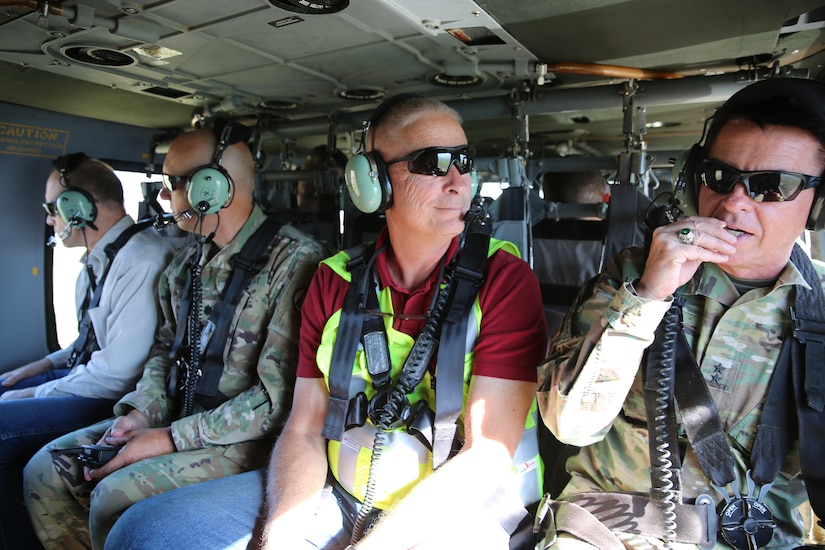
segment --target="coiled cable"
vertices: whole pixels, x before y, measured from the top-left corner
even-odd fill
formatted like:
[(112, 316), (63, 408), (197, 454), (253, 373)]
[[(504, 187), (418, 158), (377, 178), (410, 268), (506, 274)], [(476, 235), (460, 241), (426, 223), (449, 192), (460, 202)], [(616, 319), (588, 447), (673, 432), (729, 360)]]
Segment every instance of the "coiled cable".
[(200, 372), (201, 352), (201, 341), (202, 323), (201, 318), (203, 290), (202, 285), (202, 270), (201, 265), (202, 243), (199, 239), (191, 268), (191, 300), (188, 318), (189, 326), (190, 357), (184, 375), (184, 388), (183, 417), (189, 416), (193, 413), (194, 407), (195, 392)]
[(388, 440), (388, 435), (387, 430), (379, 427), (375, 434), (372, 450), (369, 473), (364, 497), (353, 527), (351, 539), (351, 544), (355, 544), (364, 536), (368, 518), (374, 507), (374, 503), (377, 481), (377, 477), (375, 473), (383, 451), (387, 444)]
[(675, 369), (676, 338), (680, 323), (678, 307), (669, 308), (664, 318), (663, 340), (661, 350), (661, 366), (657, 371), (655, 408), (654, 415), (654, 438), (657, 455), (651, 459), (654, 474), (660, 481), (659, 489), (662, 496), (664, 522), (665, 548), (672, 549), (677, 534), (676, 507), (678, 495), (673, 478), (673, 466), (668, 429), (668, 409), (673, 407), (673, 385)]

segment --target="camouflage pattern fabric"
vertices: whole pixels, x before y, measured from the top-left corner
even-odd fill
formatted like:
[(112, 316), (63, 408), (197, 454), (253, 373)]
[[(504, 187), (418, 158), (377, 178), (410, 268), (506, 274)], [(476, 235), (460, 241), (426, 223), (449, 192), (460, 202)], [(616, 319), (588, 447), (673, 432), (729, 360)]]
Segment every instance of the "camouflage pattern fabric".
[[(209, 411), (197, 404), (193, 415), (179, 419), (180, 401), (167, 396), (167, 376), (173, 363), (169, 356), (178, 323), (179, 304), (186, 279), (186, 264), (194, 252), (191, 248), (178, 253), (161, 278), (159, 291), (162, 319), (155, 343), (136, 390), (123, 397), (115, 407), (115, 414), (124, 415), (136, 408), (150, 419), (150, 427), (170, 427), (177, 454), (145, 460), (109, 476), (92, 492), (93, 485), (84, 481), (81, 470), (67, 458), (41, 451), (25, 469), (27, 505), (38, 535), (47, 548), (102, 548), (108, 530), (120, 513), (133, 502), (172, 488), (260, 467), (273, 442), (271, 438), (281, 428), (290, 409), (295, 377), (301, 302), (316, 267), (330, 250), (292, 226), (283, 226), (269, 249), (269, 260), (247, 286), (237, 306), (224, 353), (224, 366), (218, 389), (230, 399)], [(229, 260), (264, 221), (264, 213), (256, 206), (235, 240), (222, 249), (203, 250), (203, 308), (205, 320), (231, 274)], [(68, 435), (46, 447), (73, 446), (74, 442), (95, 443), (106, 428), (95, 427)], [(86, 524), (91, 516), (91, 539)]]
[(25, 491), (38, 535), (46, 547), (66, 549), (103, 548), (107, 534), (121, 514), (131, 505), (145, 498), (177, 488), (264, 467), (273, 443), (271, 438), (226, 445), (216, 445), (164, 455), (143, 460), (114, 472), (96, 484), (83, 481), (83, 467), (74, 457), (48, 452), (53, 448), (64, 448), (96, 443), (112, 423), (111, 419), (59, 438), (40, 450), (28, 464)]
[[(650, 490), (648, 438), (640, 364), (643, 351), (652, 342), (653, 332), (670, 303), (638, 299), (627, 285), (639, 277), (645, 263), (641, 249), (628, 249), (619, 255), (598, 279), (592, 294), (580, 298), (552, 343), (548, 362), (542, 367), (548, 376), (538, 395), (544, 421), (561, 441), (583, 447), (566, 465), (572, 477), (560, 497), (588, 491), (646, 493)], [(683, 309), (685, 335), (717, 406), (734, 456), (742, 494), (747, 494), (746, 472), (750, 467), (750, 452), (761, 412), (761, 406), (783, 339), (792, 332), (789, 308), (795, 295), (793, 287), (806, 284), (796, 267), (789, 263), (772, 287), (739, 290), (717, 266), (707, 263), (676, 293), (686, 300)], [(794, 548), (805, 534), (796, 507), (807, 500), (797, 450), (794, 446), (765, 501), (778, 524), (770, 548)], [(704, 493), (718, 501), (722, 500), (702, 471), (688, 444), (681, 471), (682, 493), (686, 503)], [(659, 548), (661, 543), (636, 536), (623, 543), (629, 548)], [(814, 262), (816, 269), (825, 285), (825, 264)], [(717, 543), (716, 548), (730, 548), (726, 544)], [(682, 443), (688, 443), (680, 429)]]

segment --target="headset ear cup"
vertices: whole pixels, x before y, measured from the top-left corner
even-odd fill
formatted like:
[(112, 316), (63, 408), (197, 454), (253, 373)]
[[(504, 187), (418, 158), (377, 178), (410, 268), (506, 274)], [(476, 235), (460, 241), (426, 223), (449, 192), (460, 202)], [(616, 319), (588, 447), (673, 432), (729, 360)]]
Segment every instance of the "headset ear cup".
[(362, 212), (367, 213), (382, 212), (391, 206), (392, 200), (392, 190), (387, 173), (386, 166), (379, 153), (373, 151), (354, 155), (347, 163), (345, 170), (345, 179), (352, 203)]
[(227, 206), (231, 198), (232, 180), (228, 173), (223, 167), (214, 164), (199, 168), (190, 175), (186, 184), (187, 197), (193, 209), (200, 214), (214, 214)]
[(697, 167), (701, 161), (703, 154), (702, 144), (696, 143), (687, 151), (678, 158), (673, 171), (675, 184), (674, 191), (674, 198), (675, 204), (682, 212), (686, 216), (698, 215), (698, 188), (696, 174)]
[(55, 202), (55, 207), (59, 216), (68, 224), (74, 222), (74, 227), (83, 227), (95, 221), (97, 216), (97, 210), (95, 201), (91, 194), (84, 190), (76, 187), (72, 187), (60, 194)]

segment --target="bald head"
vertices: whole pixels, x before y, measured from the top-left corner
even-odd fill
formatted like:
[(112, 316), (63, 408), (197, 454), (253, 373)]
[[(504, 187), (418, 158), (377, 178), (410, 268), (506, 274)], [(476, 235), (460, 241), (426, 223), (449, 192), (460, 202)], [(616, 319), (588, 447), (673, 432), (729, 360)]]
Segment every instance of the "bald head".
[[(183, 183), (179, 183), (174, 190), (163, 189), (160, 197), (171, 201), (172, 212), (178, 221), (178, 226), (185, 231), (201, 233), (205, 235), (215, 232), (214, 242), (222, 246), (231, 241), (246, 221), (253, 209), (253, 197), (255, 164), (251, 152), (245, 143), (239, 142), (228, 146), (221, 156), (220, 165), (233, 180), (229, 203), (216, 212), (198, 217), (183, 217), (184, 213), (193, 211), (188, 192)], [(196, 130), (181, 135), (172, 142), (163, 165), (164, 174), (188, 178), (198, 168), (210, 166), (213, 162), (219, 142), (212, 132), (205, 130)]]
[[(218, 140), (210, 130), (196, 130), (183, 134), (174, 140), (170, 146), (164, 165), (164, 171), (169, 174), (180, 175), (189, 174), (198, 167), (212, 164), (218, 145)], [(239, 142), (228, 146), (221, 157), (220, 164), (231, 176), (234, 186), (234, 201), (239, 201), (251, 203), (253, 198), (255, 164), (253, 156), (245, 143)]]
[(379, 107), (373, 117), (369, 131), (371, 135), (371, 148), (381, 151), (383, 142), (390, 141), (397, 141), (400, 135), (404, 133), (408, 127), (414, 124), (422, 117), (433, 113), (446, 115), (453, 118), (458, 124), (462, 125), (462, 118), (456, 110), (442, 102), (433, 98), (413, 97), (397, 101), (387, 100), (389, 104), (386, 108)]

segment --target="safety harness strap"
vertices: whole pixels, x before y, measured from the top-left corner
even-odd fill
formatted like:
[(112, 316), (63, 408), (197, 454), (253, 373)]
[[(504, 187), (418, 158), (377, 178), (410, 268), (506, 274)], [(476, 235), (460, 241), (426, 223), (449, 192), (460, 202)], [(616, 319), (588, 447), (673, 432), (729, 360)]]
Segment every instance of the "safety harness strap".
[[(825, 455), (825, 412), (822, 407), (825, 396), (825, 387), (821, 386), (822, 366), (825, 361), (825, 297), (819, 277), (810, 260), (799, 247), (795, 245), (791, 257), (792, 263), (797, 267), (812, 290), (797, 284), (791, 314), (795, 325), (794, 338), (785, 339), (772, 375), (751, 455), (753, 479), (761, 485), (772, 484), (790, 448), (792, 424), (787, 406), (793, 398), (798, 419), (800, 450), (802, 470), (812, 507), (819, 517), (825, 512), (825, 476), (818, 464)], [(735, 480), (734, 460), (714, 402), (682, 331), (672, 328), (668, 332), (675, 336), (675, 344), (668, 345), (665, 337), (658, 331), (652, 348), (666, 357), (675, 354), (676, 368), (675, 398), (682, 416), (684, 429), (703, 471), (717, 487), (723, 487)], [(655, 432), (651, 431), (651, 453), (653, 453)], [(648, 410), (649, 415), (656, 414), (655, 407)], [(672, 408), (666, 415), (673, 416)], [(648, 359), (654, 359), (649, 352)]]
[[(464, 357), (470, 312), (483, 279), (492, 229), (489, 217), (482, 207), (469, 213), (464, 243), (452, 268), (452, 282), (439, 341), (434, 339), (427, 345), (438, 346), (436, 408), (433, 432), (433, 467), (437, 468), (449, 457), (454, 446), (456, 423), (463, 406), (463, 389)], [(350, 255), (351, 260), (346, 267), (351, 274), (351, 281), (342, 309), (330, 366), (328, 409), (322, 434), (325, 438), (340, 441), (347, 426), (347, 419), (350, 406), (349, 389), (355, 354), (366, 328), (378, 326), (363, 309), (367, 292), (375, 292), (368, 284), (371, 277), (370, 261), (374, 255), (374, 244), (368, 248), (358, 247)], [(421, 381), (417, 376), (405, 376), (403, 371), (401, 379), (412, 389)], [(379, 354), (371, 353), (367, 359), (367, 363), (376, 363), (371, 358)], [(373, 365), (370, 369), (375, 384), (377, 378)]]
[(448, 306), (446, 317), (442, 326), (441, 341), (438, 353), (436, 378), (437, 382), (436, 401), (433, 442), (433, 469), (437, 468), (450, 457), (457, 428), (456, 422), (460, 415), (463, 405), (464, 355), (471, 309), (483, 281), (492, 229), (492, 224), (482, 219), (468, 224), (466, 238), (453, 273), (454, 293)]
[(346, 427), (346, 421), (349, 403), (349, 389), (355, 355), (360, 341), (365, 316), (361, 310), (362, 290), (362, 278), (369, 277), (368, 262), (375, 253), (374, 243), (368, 246), (360, 246), (347, 252), (351, 259), (346, 268), (351, 274), (350, 285), (344, 300), (332, 355), (329, 376), (329, 390), (328, 407), (322, 434), (326, 439), (341, 441)]
[(797, 296), (791, 313), (794, 324), (794, 348), (792, 352), (792, 377), (799, 427), (799, 437), (802, 472), (811, 505), (821, 524), (825, 514), (825, 472), (821, 464), (825, 451), (825, 374), (823, 367), (825, 363), (825, 297), (820, 280), (809, 258), (797, 244), (790, 258), (813, 290), (804, 289), (797, 285)]
[[(212, 409), (227, 400), (226, 396), (217, 390), (223, 369), (223, 353), (236, 308), (241, 296), (251, 280), (262, 268), (268, 257), (266, 253), (282, 225), (279, 221), (268, 217), (264, 221), (249, 238), (239, 252), (228, 261), (233, 269), (227, 282), (212, 311), (200, 337), (206, 343), (202, 371), (196, 386), (196, 399), (205, 409)], [(181, 298), (175, 339), (169, 354), (170, 358), (177, 360), (181, 355), (187, 324), (185, 320), (190, 312), (191, 292), (191, 270), (187, 270), (187, 278)], [(168, 394), (173, 396), (177, 394), (178, 372), (173, 368), (174, 373), (168, 379)]]
[(134, 235), (155, 223), (156, 218), (150, 218), (133, 224), (120, 233), (116, 239), (103, 248), (108, 261), (99, 279), (96, 283), (90, 268), (89, 273), (90, 287), (95, 289), (85, 305), (79, 328), (78, 338), (74, 341), (67, 365), (70, 368), (78, 364), (85, 364), (93, 352), (100, 349), (89, 314), (89, 310), (96, 308), (99, 304), (106, 278), (116, 255)]
[(654, 343), (663, 342), (662, 346), (652, 345), (646, 350), (643, 360), (645, 367), (642, 371), (644, 382), (645, 409), (656, 413), (648, 414), (649, 452), (651, 460), (651, 497), (660, 500), (670, 499), (673, 491), (680, 491), (680, 483), (679, 470), (681, 466), (677, 426), (675, 414), (666, 414), (673, 411), (675, 406), (673, 395), (675, 380), (676, 355), (673, 351), (674, 341), (681, 311), (680, 307), (674, 302), (655, 332)]
[[(623, 549), (624, 545), (610, 531), (622, 531), (660, 539), (665, 539), (666, 520), (664, 510), (661, 505), (643, 495), (614, 493), (581, 493), (559, 501), (549, 501), (549, 507), (555, 514), (555, 530), (566, 532), (602, 550), (611, 549)], [(700, 504), (675, 504), (674, 511), (679, 529), (676, 542), (707, 546), (715, 541), (717, 520), (713, 503), (708, 500)]]
[(217, 389), (223, 370), (223, 354), (236, 308), (244, 291), (253, 277), (261, 270), (268, 257), (266, 253), (282, 224), (277, 220), (268, 216), (250, 237), (239, 252), (228, 261), (233, 268), (230, 277), (212, 311), (204, 329), (211, 332), (204, 354), (202, 374), (197, 383), (196, 400), (207, 409), (213, 408), (228, 399)]

